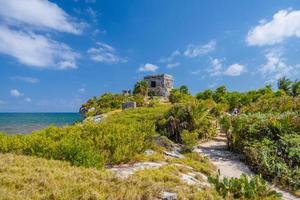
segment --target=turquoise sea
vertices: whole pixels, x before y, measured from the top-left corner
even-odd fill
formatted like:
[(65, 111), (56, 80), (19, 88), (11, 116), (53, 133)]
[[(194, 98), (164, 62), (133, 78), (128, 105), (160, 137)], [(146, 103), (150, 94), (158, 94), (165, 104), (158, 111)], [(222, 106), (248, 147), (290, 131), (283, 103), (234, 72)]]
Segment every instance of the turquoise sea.
[(24, 134), (32, 132), (32, 131), (41, 129), (50, 125), (62, 126), (72, 124), (76, 122), (81, 121), (82, 119), (81, 115), (78, 113), (0, 113), (0, 132), (13, 133), (19, 133)]

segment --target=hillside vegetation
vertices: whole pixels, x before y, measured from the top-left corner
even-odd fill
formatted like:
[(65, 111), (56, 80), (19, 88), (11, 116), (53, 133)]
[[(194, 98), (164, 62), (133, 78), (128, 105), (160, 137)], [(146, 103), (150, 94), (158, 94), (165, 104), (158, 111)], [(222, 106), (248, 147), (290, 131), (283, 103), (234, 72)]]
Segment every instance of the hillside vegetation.
[(189, 170), (178, 166), (167, 166), (157, 169), (151, 169), (143, 170), (125, 179), (120, 178), (108, 170), (102, 171), (90, 168), (75, 167), (66, 162), (50, 160), (27, 156), (21, 156), (10, 154), (0, 154), (0, 199), (11, 200), (30, 200), (51, 199), (96, 200), (118, 200), (129, 199), (127, 200), (141, 199), (150, 200), (159, 197), (163, 191), (176, 192), (179, 199), (194, 199), (207, 200), (222, 199), (217, 192), (212, 189), (199, 190), (196, 186), (192, 186), (185, 183), (180, 179), (180, 173)]
[[(148, 94), (147, 86), (143, 82), (136, 83), (133, 95), (107, 94), (90, 99), (80, 109), (83, 114), (88, 117), (105, 113), (107, 117), (103, 118), (99, 123), (88, 121), (60, 128), (52, 126), (26, 135), (8, 135), (4, 133), (0, 134), (0, 194), (2, 199), (153, 199), (161, 195), (163, 191), (175, 192), (179, 199), (280, 199), (277, 194), (272, 191), (259, 176), (249, 180), (243, 176), (239, 179), (222, 180), (216, 177), (216, 170), (208, 160), (190, 151), (198, 142), (212, 138), (218, 134), (218, 128), (220, 123), (228, 136), (230, 148), (245, 155), (247, 163), (257, 172), (267, 179), (299, 195), (300, 123), (299, 115), (300, 109), (299, 97), (300, 91), (298, 81), (293, 84), (286, 78), (279, 81), (279, 90), (275, 91), (269, 86), (256, 90), (243, 93), (237, 92), (228, 92), (225, 86), (218, 87), (215, 91), (206, 90), (194, 96), (190, 94), (186, 85), (171, 91), (170, 103), (161, 103), (159, 99)], [(147, 161), (163, 162), (167, 164), (157, 169), (148, 169), (139, 171), (126, 179), (121, 179), (104, 169), (108, 166), (132, 162)], [(212, 188), (203, 190), (185, 183), (179, 178), (182, 172), (188, 173), (192, 169), (211, 177)], [(163, 152), (175, 143), (181, 145), (185, 158), (167, 159)], [(125, 110), (121, 112), (112, 112), (120, 109), (121, 103), (129, 100), (137, 101), (138, 108)], [(146, 157), (144, 152), (148, 149), (155, 150), (155, 154)], [(240, 110), (241, 115), (229, 115), (236, 107)], [(180, 165), (190, 166), (190, 170)]]

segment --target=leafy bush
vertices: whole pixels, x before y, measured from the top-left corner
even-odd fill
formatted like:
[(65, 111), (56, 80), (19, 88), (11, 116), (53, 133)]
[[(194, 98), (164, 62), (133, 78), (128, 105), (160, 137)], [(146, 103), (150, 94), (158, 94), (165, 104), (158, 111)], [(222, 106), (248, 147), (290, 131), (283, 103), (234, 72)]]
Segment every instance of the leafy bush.
[(187, 150), (191, 150), (197, 143), (198, 139), (198, 133), (196, 132), (190, 132), (186, 130), (184, 130), (181, 135), (183, 144), (185, 145), (185, 149)]
[(125, 95), (108, 93), (102, 95), (98, 98), (94, 97), (90, 99), (84, 104), (81, 106), (80, 111), (81, 114), (86, 117), (91, 116), (93, 116), (109, 112), (114, 110), (121, 109), (122, 102), (123, 103), (129, 101), (135, 101), (137, 104), (137, 106), (145, 106), (144, 97), (142, 94), (138, 93), (134, 95)]
[(159, 131), (164, 135), (165, 135), (172, 140), (176, 142), (182, 143), (182, 132), (187, 131), (191, 134), (193, 131), (193, 134), (198, 134), (198, 138), (209, 138), (216, 135), (216, 128), (213, 122), (213, 118), (209, 115), (208, 111), (198, 104), (190, 103), (185, 104), (176, 104), (167, 112), (163, 118), (158, 121), (157, 126)]
[(190, 94), (188, 92), (188, 88), (187, 90), (186, 86), (182, 86), (178, 89), (175, 89), (171, 90), (169, 98), (169, 101), (174, 104), (175, 103), (180, 103), (195, 102), (198, 100)]
[(247, 176), (243, 174), (240, 178), (229, 178), (225, 177), (221, 180), (219, 176), (213, 177), (209, 177), (210, 184), (211, 183), (212, 183), (217, 191), (222, 197), (232, 199), (230, 198), (237, 199), (252, 199), (250, 200), (258, 199), (256, 200), (265, 199), (280, 199), (281, 195), (272, 190), (271, 190), (266, 181), (263, 180), (260, 176), (256, 176), (252, 178), (248, 178)]
[(140, 108), (132, 110), (127, 110), (120, 113), (115, 113), (111, 115), (100, 124), (88, 123), (78, 124), (61, 128), (55, 127), (50, 127), (33, 133), (28, 135), (0, 135), (0, 152), (6, 153), (11, 152), (18, 154), (31, 155), (52, 159), (69, 161), (72, 165), (80, 166), (101, 168), (106, 164), (115, 164), (130, 161), (137, 154), (142, 152), (152, 145), (152, 139), (155, 134), (155, 121), (162, 116), (169, 106), (160, 106), (153, 108)]
[(295, 111), (300, 112), (300, 99), (299, 97), (295, 98), (285, 95), (279, 97), (265, 96), (261, 98), (257, 101), (248, 105), (248, 106), (243, 107), (241, 111), (244, 113), (254, 113), (259, 112), (263, 113), (274, 112), (280, 112)]
[[(293, 191), (296, 191), (300, 189), (300, 170), (299, 166), (300, 150), (300, 115), (296, 112), (287, 112), (282, 114), (270, 113), (264, 114), (258, 113), (254, 114), (242, 115), (236, 118), (232, 118), (229, 123), (227, 119), (222, 121), (227, 130), (227, 134), (230, 141), (231, 148), (236, 151), (243, 153), (246, 157), (247, 162), (253, 170), (261, 174), (266, 178), (284, 187)], [(227, 127), (231, 125), (233, 127)]]

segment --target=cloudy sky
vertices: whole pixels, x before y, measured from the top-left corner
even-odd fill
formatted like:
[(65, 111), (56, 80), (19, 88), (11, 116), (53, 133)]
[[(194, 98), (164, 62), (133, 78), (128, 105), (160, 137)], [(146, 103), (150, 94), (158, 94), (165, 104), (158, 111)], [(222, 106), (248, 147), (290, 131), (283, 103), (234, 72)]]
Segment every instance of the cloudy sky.
[(216, 0), (191, 0), (187, 1), (175, 0), (154, 0), (150, 1), (130, 0), (29, 0), (0, 0), (0, 112), (67, 112), (78, 111), (80, 105), (89, 98), (107, 92), (119, 92), (123, 89), (132, 88), (135, 82), (147, 74), (156, 73), (167, 73), (174, 76), (176, 86), (187, 85), (193, 94), (204, 89), (225, 85), (231, 90), (243, 91), (262, 87), (266, 84), (276, 85), (276, 80), (284, 75), (292, 79), (300, 79), (300, 2), (296, 0), (247, 0), (243, 1), (237, 0), (220, 1)]

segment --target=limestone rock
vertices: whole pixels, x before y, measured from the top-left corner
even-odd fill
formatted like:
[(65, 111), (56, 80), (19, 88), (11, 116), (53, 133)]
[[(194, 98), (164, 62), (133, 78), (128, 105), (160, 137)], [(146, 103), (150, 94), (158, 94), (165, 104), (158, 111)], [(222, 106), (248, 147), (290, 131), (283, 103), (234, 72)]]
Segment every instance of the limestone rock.
[(162, 197), (158, 199), (165, 200), (177, 200), (177, 194), (175, 193), (167, 192), (163, 192), (162, 196), (160, 196)]

